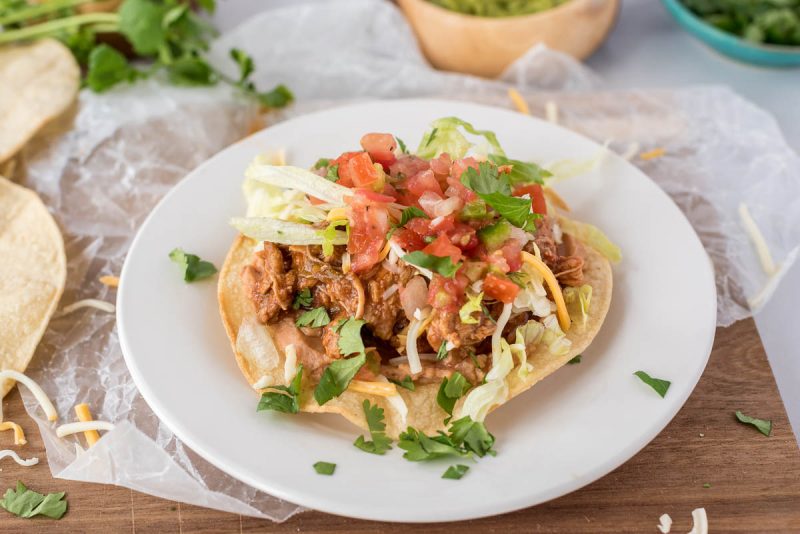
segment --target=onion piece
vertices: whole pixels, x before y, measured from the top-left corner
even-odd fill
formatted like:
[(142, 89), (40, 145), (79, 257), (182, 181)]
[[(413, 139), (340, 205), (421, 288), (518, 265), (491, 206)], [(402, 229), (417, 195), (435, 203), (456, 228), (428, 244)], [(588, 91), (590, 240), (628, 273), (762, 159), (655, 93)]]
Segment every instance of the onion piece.
[[(407, 356), (397, 356), (388, 360), (389, 365), (398, 366), (409, 362)], [(418, 355), (421, 361), (435, 362), (437, 355), (434, 353), (419, 353)]]
[(422, 276), (416, 275), (407, 283), (405, 287), (400, 288), (400, 301), (407, 319), (411, 320), (414, 319), (414, 314), (415, 310), (424, 308), (427, 304), (428, 288), (427, 284)]
[(462, 207), (462, 202), (460, 198), (456, 196), (453, 196), (441, 201), (434, 206), (433, 210), (435, 217), (444, 217), (449, 215), (458, 210)]
[(434, 192), (430, 191), (425, 191), (418, 199), (420, 206), (427, 215), (432, 217), (436, 217), (435, 210), (436, 206), (444, 199), (440, 195)]

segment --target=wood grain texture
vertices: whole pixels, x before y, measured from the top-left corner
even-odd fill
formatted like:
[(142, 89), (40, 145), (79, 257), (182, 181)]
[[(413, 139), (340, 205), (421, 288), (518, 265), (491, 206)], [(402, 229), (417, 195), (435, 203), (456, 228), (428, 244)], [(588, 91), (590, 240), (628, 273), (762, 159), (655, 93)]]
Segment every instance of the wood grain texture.
[[(61, 521), (17, 519), (0, 510), (0, 532), (130, 533), (183, 533), (298, 532), (313, 533), (418, 531), (427, 533), (462, 532), (493, 532), (592, 533), (655, 532), (660, 514), (669, 513), (674, 520), (673, 533), (689, 532), (692, 508), (706, 507), (712, 533), (800, 532), (800, 455), (753, 321), (748, 319), (726, 329), (719, 329), (708, 368), (684, 408), (658, 437), (625, 465), (585, 488), (545, 504), (509, 514), (456, 524), (402, 525), (354, 520), (315, 512), (299, 514), (282, 524), (167, 501), (121, 488), (52, 479), (44, 457), (43, 445), (34, 426), (26, 416), (17, 392), (11, 393), (3, 405), (8, 418), (24, 424), (30, 443), (19, 450), (25, 456), (38, 455), (43, 462), (32, 468), (23, 468), (6, 459), (0, 465), (0, 488), (10, 487), (18, 477), (38, 492), (67, 491), (70, 509)], [(773, 435), (768, 438), (733, 419), (735, 409), (773, 420)], [(0, 432), (0, 448), (11, 447), (12, 435)]]

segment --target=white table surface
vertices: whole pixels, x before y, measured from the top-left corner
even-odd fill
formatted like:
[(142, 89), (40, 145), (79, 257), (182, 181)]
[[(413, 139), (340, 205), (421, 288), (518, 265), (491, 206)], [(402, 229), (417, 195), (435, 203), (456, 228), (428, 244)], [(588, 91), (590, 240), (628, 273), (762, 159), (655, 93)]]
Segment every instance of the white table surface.
[[(670, 87), (694, 84), (725, 84), (776, 116), (791, 147), (800, 152), (800, 69), (767, 69), (736, 62), (720, 55), (694, 39), (680, 28), (657, 0), (624, 0), (619, 20), (609, 39), (587, 62), (611, 87)], [(755, 319), (796, 436), (800, 442), (800, 328), (789, 326), (795, 322), (796, 300), (800, 295), (800, 262), (787, 273), (781, 286), (764, 309)], [(315, 0), (221, 0), (213, 21), (221, 31), (230, 29), (264, 8)], [(770, 417), (759, 413), (759, 417)]]

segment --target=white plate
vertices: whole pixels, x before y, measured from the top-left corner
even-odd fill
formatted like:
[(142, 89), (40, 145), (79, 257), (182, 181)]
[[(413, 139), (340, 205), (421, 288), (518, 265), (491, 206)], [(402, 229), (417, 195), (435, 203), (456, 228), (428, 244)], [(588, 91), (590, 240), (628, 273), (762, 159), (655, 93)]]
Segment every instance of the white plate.
[[(220, 266), (236, 233), (227, 223), (230, 217), (244, 214), (241, 186), (244, 169), (259, 152), (285, 146), (291, 162), (301, 166), (357, 148), (363, 132), (392, 132), (414, 147), (433, 118), (456, 115), (483, 129), (494, 130), (510, 157), (547, 163), (566, 158), (589, 158), (601, 148), (597, 144), (565, 129), (509, 111), (463, 103), (432, 100), (406, 100), (369, 103), (307, 115), (264, 130), (223, 151), (189, 174), (156, 208), (141, 228), (124, 265), (118, 298), (118, 327), (126, 362), (144, 398), (160, 418), (195, 451), (227, 473), (270, 494), (329, 513), (376, 520), (425, 522), (468, 519), (507, 512), (556, 498), (592, 482), (628, 460), (660, 432), (683, 405), (704, 370), (715, 332), (716, 302), (711, 263), (692, 228), (672, 201), (646, 176), (618, 156), (610, 155), (596, 171), (557, 185), (576, 217), (601, 227), (623, 251), (624, 261), (615, 267), (612, 306), (601, 332), (578, 365), (568, 365), (490, 416), (486, 424), (496, 439), (497, 456), (480, 459), (460, 482), (439, 478), (450, 462), (409, 463), (396, 448), (383, 457), (365, 453), (351, 445), (358, 431), (336, 415), (256, 413), (257, 398), (238, 370), (218, 314), (214, 279), (186, 285), (166, 256), (177, 245)], [(664, 400), (632, 374), (639, 369), (673, 382)], [(334, 476), (318, 476), (311, 466), (320, 459), (338, 464)]]

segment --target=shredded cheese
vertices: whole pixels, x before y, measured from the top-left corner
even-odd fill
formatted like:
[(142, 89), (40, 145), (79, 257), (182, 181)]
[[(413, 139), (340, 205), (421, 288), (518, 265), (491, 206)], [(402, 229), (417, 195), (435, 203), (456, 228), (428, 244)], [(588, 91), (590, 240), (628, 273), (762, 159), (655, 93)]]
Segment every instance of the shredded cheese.
[[(398, 415), (400, 419), (400, 428), (406, 428), (407, 424), (408, 408), (402, 396), (397, 392), (397, 388), (395, 387), (396, 394), (386, 397), (386, 400)], [(383, 383), (390, 384), (388, 380), (385, 376), (381, 375), (376, 378), (377, 380)]]
[(0, 461), (4, 458), (9, 457), (13, 459), (17, 464), (23, 467), (29, 467), (38, 464), (39, 460), (37, 457), (33, 457), (24, 461), (15, 451), (11, 450), (0, 450)]
[(14, 430), (14, 445), (25, 445), (27, 442), (24, 432), (21, 426), (15, 423), (10, 421), (0, 423), (0, 431)]
[(692, 530), (687, 534), (708, 534), (708, 523), (707, 516), (706, 512), (704, 508), (699, 508), (692, 511), (693, 525)]
[(387, 241), (381, 252), (379, 256), (378, 261), (383, 261), (388, 255), (391, 249), (390, 244), (390, 243), (387, 239)]
[(514, 87), (508, 89), (508, 95), (512, 102), (519, 112), (525, 115), (530, 115), (530, 109), (527, 103), (522, 96)]
[[(74, 408), (76, 415), (81, 422), (89, 422), (94, 420), (87, 404), (82, 403), (75, 406)], [(100, 438), (99, 433), (95, 430), (90, 430), (83, 433), (89, 447), (93, 446)]]
[(385, 300), (389, 298), (395, 293), (399, 290), (399, 284), (394, 284), (390, 286), (383, 292), (382, 297)]
[(328, 213), (326, 219), (329, 221), (348, 219), (347, 212), (347, 207), (336, 207), (338, 208), (331, 209)]
[(110, 431), (114, 429), (115, 425), (109, 422), (103, 421), (98, 421), (79, 422), (67, 423), (56, 428), (56, 435), (60, 438), (73, 434), (95, 430), (95, 431), (99, 430)]
[(493, 362), (497, 362), (499, 358), (501, 349), (500, 342), (502, 338), (502, 333), (510, 317), (512, 309), (512, 304), (504, 304), (503, 309), (497, 320), (495, 330), (491, 337), (492, 354)]
[(419, 309), (415, 310), (411, 323), (409, 327), (406, 339), (406, 353), (408, 360), (409, 370), (412, 375), (420, 373), (422, 369), (419, 353), (418, 354), (417, 339), (421, 333), (421, 329), (423, 325), (427, 326), (428, 322), (428, 317), (433, 317), (428, 308), (424, 311)]
[(351, 380), (348, 390), (361, 393), (370, 394), (383, 397), (390, 397), (398, 394), (396, 386), (389, 382), (375, 382), (359, 380)]
[(739, 206), (738, 212), (743, 226), (754, 246), (758, 255), (762, 268), (766, 274), (771, 276), (776, 273), (777, 269), (767, 244), (762, 233), (752, 217), (746, 204), (742, 202)]
[(99, 281), (104, 285), (115, 288), (119, 286), (119, 277), (110, 275), (100, 276)]
[(284, 371), (284, 377), (287, 387), (296, 376), (297, 356), (296, 349), (294, 344), (287, 344), (284, 350), (285, 354)]
[[(26, 386), (33, 394), (45, 413), (49, 421), (55, 421), (57, 418), (57, 413), (52, 403), (40, 386), (34, 381), (25, 375), (17, 371), (11, 370), (0, 371), (0, 385), (5, 380), (9, 379), (14, 380)], [(2, 403), (0, 403), (0, 421), (2, 421)]]
[(569, 329), (571, 325), (571, 320), (566, 306), (561, 288), (556, 278), (552, 272), (544, 263), (544, 262), (535, 256), (523, 251), (522, 254), (523, 260), (540, 273), (551, 292), (556, 305), (556, 311), (561, 329), (566, 333)]
[(545, 104), (545, 110), (546, 120), (551, 123), (555, 124), (559, 124), (559, 110), (556, 103), (553, 101), (547, 101)]
[(659, 158), (666, 154), (666, 150), (663, 148), (656, 148), (649, 151), (643, 152), (639, 154), (639, 158), (643, 160), (647, 161)]
[(663, 534), (669, 534), (671, 529), (672, 521), (671, 517), (667, 514), (662, 514), (659, 519), (660, 524), (658, 526), (659, 531)]
[(109, 313), (115, 313), (115, 308), (114, 304), (104, 301), (96, 299), (84, 299), (66, 306), (55, 315), (55, 317), (61, 317), (83, 308), (94, 308)]

